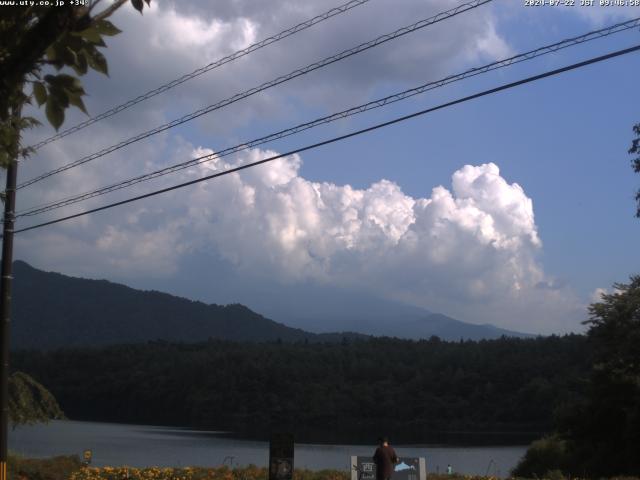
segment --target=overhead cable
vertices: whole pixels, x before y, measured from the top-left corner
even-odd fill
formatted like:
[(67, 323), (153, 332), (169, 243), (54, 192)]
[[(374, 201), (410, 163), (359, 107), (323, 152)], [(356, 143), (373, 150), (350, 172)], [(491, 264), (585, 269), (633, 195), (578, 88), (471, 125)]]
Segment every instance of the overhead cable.
[(70, 196), (51, 202), (29, 208), (17, 213), (16, 218), (35, 215), (74, 204), (88, 199), (103, 195), (191, 167), (206, 162), (233, 154), (322, 125), (397, 102), (445, 85), (471, 77), (555, 52), (562, 49), (621, 32), (640, 26), (640, 16), (638, 18), (606, 27), (575, 37), (570, 38), (501, 60), (494, 62), (434, 81), (354, 107), (259, 138), (241, 143), (210, 154), (200, 156), (192, 159), (87, 192)]
[(495, 93), (583, 67), (640, 50), (640, 44), (631, 47), (596, 57), (509, 83), (452, 101), (432, 107), (343, 135), (299, 148), (254, 162), (242, 165), (220, 172), (130, 198), (78, 213), (16, 230), (14, 233), (19, 233), (51, 225), (116, 207), (209, 180), (227, 175), (285, 157), (337, 142), (411, 119), (435, 111)]
[(285, 82), (316, 70), (354, 55), (392, 40), (455, 16), (488, 3), (493, 0), (474, 0), (451, 9), (379, 37), (304, 67), (235, 95), (219, 102), (208, 106), (150, 130), (142, 133), (72, 162), (40, 175), (17, 185), (18, 190), (70, 169), (104, 156), (129, 145), (185, 123), (194, 119)]
[(36, 150), (46, 145), (83, 129), (99, 121), (117, 114), (135, 105), (167, 91), (179, 85), (214, 69), (238, 59), (267, 46), (309, 28), (330, 18), (348, 11), (371, 0), (352, 0), (344, 4), (334, 8), (263, 40), (206, 65), (134, 98), (58, 133), (35, 144), (30, 147)]

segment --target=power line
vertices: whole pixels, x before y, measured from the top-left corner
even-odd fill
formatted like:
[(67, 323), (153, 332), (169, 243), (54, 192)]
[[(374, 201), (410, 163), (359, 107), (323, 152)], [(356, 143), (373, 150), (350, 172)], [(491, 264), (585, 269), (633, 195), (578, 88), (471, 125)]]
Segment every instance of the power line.
[(442, 21), (492, 1), (493, 0), (474, 0), (397, 30), (356, 46), (292, 72), (235, 95), (212, 105), (203, 108), (148, 131), (142, 133), (92, 154), (43, 174), (17, 185), (17, 189), (26, 187), (54, 175), (104, 156), (131, 144), (180, 125), (206, 114), (224, 107), (272, 87), (316, 70), (394, 39)]
[(169, 187), (157, 190), (141, 195), (75, 214), (16, 230), (14, 233), (24, 232), (105, 210), (164, 193), (233, 173), (285, 157), (337, 142), (398, 123), (442, 109), (468, 101), (552, 76), (633, 52), (640, 50), (640, 44), (638, 45), (593, 58), (506, 84), (433, 107), (426, 109), (366, 128), (283, 153), (258, 161), (236, 167), (220, 172)]
[(43, 146), (81, 130), (99, 121), (117, 114), (135, 105), (153, 97), (196, 77), (274, 43), (304, 30), (335, 16), (365, 3), (371, 0), (352, 0), (344, 4), (333, 8), (324, 13), (314, 17), (279, 33), (231, 54), (182, 76), (126, 102), (54, 135), (29, 147), (37, 150)]
[(542, 56), (565, 48), (624, 31), (640, 26), (640, 16), (638, 18), (603, 28), (575, 37), (570, 38), (501, 60), (457, 74), (388, 96), (289, 128), (269, 135), (233, 146), (219, 151), (192, 159), (91, 191), (71, 196), (51, 202), (32, 207), (17, 213), (16, 218), (31, 216), (67, 206), (92, 198), (116, 191), (133, 185), (172, 173), (218, 158), (230, 155), (268, 142), (286, 137), (318, 126), (394, 103), (442, 86), (467, 78)]

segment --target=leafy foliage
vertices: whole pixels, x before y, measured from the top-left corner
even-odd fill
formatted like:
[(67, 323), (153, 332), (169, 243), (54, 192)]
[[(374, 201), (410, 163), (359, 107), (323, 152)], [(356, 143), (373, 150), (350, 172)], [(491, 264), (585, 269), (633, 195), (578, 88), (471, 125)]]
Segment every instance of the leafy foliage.
[[(632, 162), (632, 167), (636, 173), (640, 173), (640, 123), (633, 126), (633, 131), (637, 137), (632, 141), (632, 144), (628, 152), (629, 154), (636, 155)], [(637, 204), (636, 217), (640, 218), (640, 189), (638, 189), (635, 198)]]
[(560, 471), (568, 471), (569, 467), (567, 464), (567, 442), (555, 436), (550, 436), (533, 442), (521, 460), (513, 471), (513, 475), (517, 477), (530, 478), (550, 478), (549, 472)]
[(590, 326), (588, 337), (594, 348), (594, 356), (589, 393), (586, 404), (577, 410), (575, 416), (567, 422), (565, 433), (574, 445), (574, 454), (587, 473), (594, 476), (629, 475), (640, 475), (640, 378), (640, 351), (638, 347), (640, 340), (640, 276), (632, 276), (629, 284), (615, 284), (615, 293), (604, 295), (601, 301), (590, 306), (591, 319), (587, 322)]
[(602, 295), (602, 300), (590, 306), (591, 319), (586, 322), (590, 327), (587, 337), (593, 356), (589, 381), (584, 398), (567, 406), (563, 414), (557, 417), (557, 428), (560, 440), (533, 445), (527, 455), (531, 461), (520, 470), (523, 474), (535, 473), (540, 476), (550, 469), (560, 469), (566, 474), (592, 478), (622, 475), (640, 476), (640, 361), (640, 276), (632, 276), (629, 284), (615, 284), (615, 293)]
[[(0, 24), (0, 167), (6, 168), (10, 159), (30, 155), (30, 151), (19, 147), (21, 131), (36, 124), (34, 118), (21, 118), (23, 106), (35, 100), (38, 106), (44, 106), (47, 119), (57, 130), (64, 123), (66, 109), (73, 106), (87, 113), (82, 97), (86, 94), (78, 77), (84, 75), (90, 69), (108, 75), (107, 59), (99, 49), (106, 46), (103, 38), (121, 33), (107, 18), (127, 0), (117, 0), (100, 12), (93, 15), (93, 10), (101, 0), (93, 0), (86, 6), (65, 6), (57, 8), (41, 5), (23, 6), (4, 6)], [(132, 6), (142, 13), (144, 4), (142, 0), (131, 0)], [(74, 71), (77, 76), (66, 73), (51, 74), (66, 69)]]
[(8, 480), (21, 480), (25, 479), (32, 480), (68, 480), (73, 473), (79, 471), (83, 466), (78, 455), (68, 456), (59, 456), (51, 458), (39, 459), (26, 458), (15, 454), (8, 454)]
[[(73, 419), (189, 426), (239, 431), (260, 437), (274, 424), (290, 426), (299, 438), (314, 441), (370, 441), (384, 429), (396, 442), (515, 441), (529, 440), (552, 427), (552, 414), (557, 407), (583, 396), (582, 385), (577, 379), (587, 374), (589, 361), (585, 337), (573, 336), (529, 339), (508, 339), (474, 342), (444, 342), (437, 339), (416, 342), (386, 338), (336, 344), (302, 343), (236, 343), (217, 341), (191, 345), (160, 342), (93, 349), (69, 349), (50, 352), (15, 352), (13, 364), (38, 379), (45, 379), (67, 414)], [(504, 432), (504, 436), (456, 435), (460, 432)]]
[(9, 379), (9, 395), (8, 399), (9, 413), (9, 417), (14, 427), (18, 425), (40, 423), (45, 423), (52, 419), (61, 419), (65, 417), (56, 400), (50, 392), (42, 385), (26, 374), (21, 372), (14, 372)]

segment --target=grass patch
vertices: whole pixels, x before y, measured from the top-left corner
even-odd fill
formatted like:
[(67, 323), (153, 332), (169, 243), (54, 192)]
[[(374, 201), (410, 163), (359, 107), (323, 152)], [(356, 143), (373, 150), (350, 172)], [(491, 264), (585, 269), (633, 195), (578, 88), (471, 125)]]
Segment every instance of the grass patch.
[(27, 458), (14, 454), (9, 454), (7, 467), (8, 473), (8, 480), (22, 480), (21, 477), (30, 480), (68, 480), (74, 473), (79, 471), (82, 467), (82, 463), (77, 455), (69, 456), (61, 456), (43, 459), (37, 459)]
[[(77, 455), (56, 457), (44, 459), (31, 459), (10, 453), (8, 464), (8, 480), (169, 480), (268, 480), (268, 470), (264, 467), (249, 466), (231, 469), (225, 466), (217, 467), (193, 467), (175, 468), (153, 467), (140, 468), (126, 467), (85, 467)], [(328, 469), (315, 471), (304, 469), (296, 469), (292, 480), (351, 480), (350, 471)], [(494, 477), (454, 474), (453, 475), (428, 473), (427, 480), (499, 480)], [(545, 475), (535, 480), (562, 480), (561, 472), (556, 471), (554, 475)], [(640, 480), (638, 477), (617, 477), (609, 480)], [(521, 476), (509, 480), (524, 480)], [(21, 472), (24, 476), (20, 477)]]

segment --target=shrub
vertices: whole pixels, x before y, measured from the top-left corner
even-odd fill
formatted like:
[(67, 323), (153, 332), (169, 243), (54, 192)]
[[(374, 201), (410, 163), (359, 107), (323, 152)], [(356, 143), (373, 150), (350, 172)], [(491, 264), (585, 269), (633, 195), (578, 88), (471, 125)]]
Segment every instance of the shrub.
[(536, 478), (545, 478), (553, 480), (560, 480), (567, 471), (569, 465), (569, 461), (566, 441), (554, 436), (550, 436), (533, 442), (526, 452), (524, 456), (512, 472), (515, 477)]
[(8, 480), (19, 480), (19, 472), (23, 472), (29, 480), (68, 480), (73, 473), (77, 471), (82, 467), (82, 463), (77, 455), (69, 456), (61, 456), (44, 459), (33, 459), (25, 458), (11, 453), (8, 457)]

